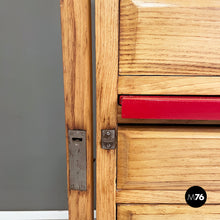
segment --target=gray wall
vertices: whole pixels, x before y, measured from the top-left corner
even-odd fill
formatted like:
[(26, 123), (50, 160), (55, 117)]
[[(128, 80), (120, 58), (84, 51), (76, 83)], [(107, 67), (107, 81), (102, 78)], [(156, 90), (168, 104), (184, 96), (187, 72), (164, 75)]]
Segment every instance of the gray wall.
[(40, 210), (67, 209), (66, 172), (65, 133), (63, 91), (62, 68), (62, 61), (60, 27), (60, 12), (58, 0), (1, 0), (0, 3), (0, 210)]

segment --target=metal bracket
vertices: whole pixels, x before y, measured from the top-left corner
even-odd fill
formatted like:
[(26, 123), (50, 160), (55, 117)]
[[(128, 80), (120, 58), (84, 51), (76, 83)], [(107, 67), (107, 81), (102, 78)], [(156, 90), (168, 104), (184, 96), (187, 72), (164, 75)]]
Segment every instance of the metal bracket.
[(102, 148), (108, 150), (115, 149), (117, 144), (116, 141), (116, 133), (114, 129), (112, 130), (106, 129), (108, 130), (102, 130), (101, 133), (101, 144)]
[(70, 130), (68, 131), (69, 149), (69, 181), (70, 189), (73, 190), (86, 191), (87, 189), (87, 160), (86, 139), (86, 131), (82, 130)]

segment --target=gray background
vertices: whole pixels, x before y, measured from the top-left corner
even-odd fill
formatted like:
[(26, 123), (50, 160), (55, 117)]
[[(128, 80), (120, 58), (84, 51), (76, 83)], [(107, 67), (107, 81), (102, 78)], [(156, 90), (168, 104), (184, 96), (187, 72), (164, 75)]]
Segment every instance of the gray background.
[[(62, 59), (61, 37), (60, 30), (60, 11), (59, 0), (0, 0), (0, 210), (60, 210), (67, 209), (66, 168), (65, 133), (64, 103), (63, 94)], [(94, 15), (94, 0), (92, 2), (93, 17)], [(94, 39), (94, 21), (92, 21), (93, 27), (93, 41)]]

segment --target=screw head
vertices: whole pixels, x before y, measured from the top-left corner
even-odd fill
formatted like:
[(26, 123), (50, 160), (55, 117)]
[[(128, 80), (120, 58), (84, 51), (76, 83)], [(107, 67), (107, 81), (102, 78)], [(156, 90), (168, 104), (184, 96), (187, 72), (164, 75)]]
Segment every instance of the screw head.
[(111, 136), (111, 132), (110, 131), (106, 131), (105, 133), (105, 137), (108, 138)]

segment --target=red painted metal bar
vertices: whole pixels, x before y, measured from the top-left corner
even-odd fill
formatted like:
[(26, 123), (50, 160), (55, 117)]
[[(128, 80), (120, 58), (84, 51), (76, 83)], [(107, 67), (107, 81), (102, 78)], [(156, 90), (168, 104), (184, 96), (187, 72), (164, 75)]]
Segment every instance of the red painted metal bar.
[(119, 104), (122, 106), (122, 118), (141, 119), (157, 119), (190, 120), (220, 120), (220, 97), (210, 97), (188, 96), (120, 96)]

